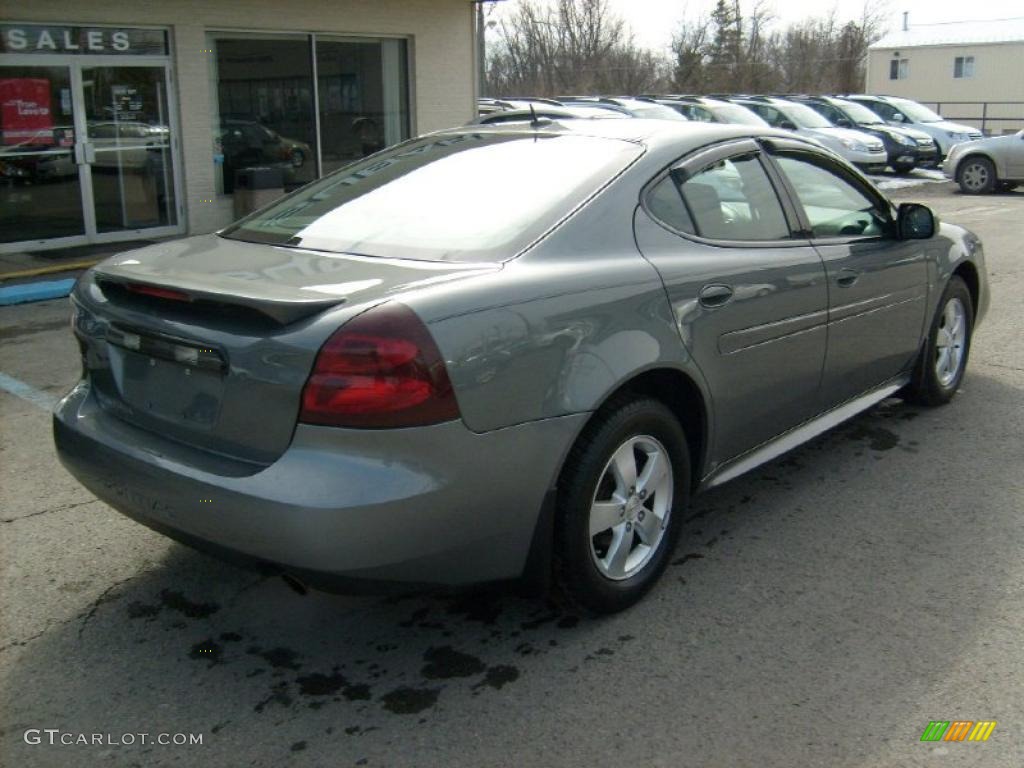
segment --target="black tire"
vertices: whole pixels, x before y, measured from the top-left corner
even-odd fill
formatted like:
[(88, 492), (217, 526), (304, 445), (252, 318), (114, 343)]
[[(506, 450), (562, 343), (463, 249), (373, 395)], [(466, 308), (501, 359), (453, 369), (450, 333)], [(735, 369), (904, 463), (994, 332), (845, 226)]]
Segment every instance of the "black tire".
[(963, 194), (988, 194), (995, 190), (998, 182), (994, 164), (987, 158), (976, 154), (961, 161), (957, 169), (957, 181)]
[(898, 175), (903, 176), (907, 175), (913, 171), (915, 167), (914, 165), (897, 165), (893, 167), (894, 173)]
[[(593, 418), (572, 448), (560, 479), (555, 527), (554, 578), (555, 596), (572, 610), (585, 614), (606, 614), (621, 611), (635, 604), (656, 582), (664, 570), (674, 550), (690, 495), (690, 458), (685, 434), (672, 412), (659, 401), (646, 397), (620, 399), (608, 405)], [(592, 537), (590, 533), (591, 507), (613, 454), (633, 437), (654, 437), (669, 455), (672, 476), (666, 487), (672, 487), (672, 496), (661, 537), (637, 572), (615, 581), (603, 573), (596, 562), (594, 544), (602, 534)], [(639, 526), (630, 535), (631, 547), (639, 547)], [(635, 506), (631, 514), (643, 516)], [(644, 504), (653, 506), (653, 495)]]
[[(961, 386), (968, 362), (973, 329), (974, 309), (970, 292), (962, 279), (954, 275), (949, 281), (944, 291), (929, 329), (929, 333), (915, 367), (912, 380), (904, 392), (905, 399), (912, 403), (927, 406), (939, 406), (949, 402)], [(946, 382), (942, 381), (937, 370), (939, 333), (946, 321), (945, 316), (947, 305), (957, 299), (964, 309), (965, 334), (958, 369), (952, 379)]]

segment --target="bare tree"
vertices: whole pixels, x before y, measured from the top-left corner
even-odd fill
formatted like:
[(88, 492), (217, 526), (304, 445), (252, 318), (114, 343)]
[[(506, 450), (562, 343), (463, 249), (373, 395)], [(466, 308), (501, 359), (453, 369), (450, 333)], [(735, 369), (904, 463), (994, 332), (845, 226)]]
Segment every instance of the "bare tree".
[(490, 58), (488, 79), (493, 95), (533, 94), (549, 96), (568, 93), (631, 93), (652, 89), (663, 75), (664, 62), (651, 52), (637, 46), (624, 20), (610, 12), (607, 0), (560, 0), (547, 7), (534, 0), (523, 0), (509, 19), (500, 24), (500, 39)]
[(654, 90), (697, 93), (718, 92), (845, 92), (860, 89), (868, 46), (880, 37), (885, 0), (865, 0), (860, 19), (840, 23), (834, 10), (779, 30), (769, 0), (718, 0), (711, 13), (681, 22), (673, 38), (671, 59), (638, 46), (624, 21), (609, 11), (608, 0), (523, 0), (500, 26), (500, 38), (489, 59), (489, 82), (494, 95), (536, 94), (543, 95), (607, 93), (636, 94)]

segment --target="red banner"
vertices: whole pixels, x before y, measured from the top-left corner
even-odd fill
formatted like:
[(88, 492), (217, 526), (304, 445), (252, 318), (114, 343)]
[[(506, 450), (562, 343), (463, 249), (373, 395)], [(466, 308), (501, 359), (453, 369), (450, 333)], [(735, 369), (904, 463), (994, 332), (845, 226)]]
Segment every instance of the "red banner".
[(24, 144), (36, 144), (49, 145), (53, 143), (53, 121), (50, 105), (50, 80), (41, 78), (9, 78), (0, 80), (0, 131), (5, 145)]

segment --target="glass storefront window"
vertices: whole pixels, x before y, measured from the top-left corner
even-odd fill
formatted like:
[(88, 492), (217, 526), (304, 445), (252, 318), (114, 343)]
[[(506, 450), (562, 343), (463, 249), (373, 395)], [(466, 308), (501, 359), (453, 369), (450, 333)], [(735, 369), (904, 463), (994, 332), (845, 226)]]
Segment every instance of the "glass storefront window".
[[(208, 33), (213, 65), (211, 73), (214, 96), (214, 161), (218, 166), (217, 193), (233, 194), (237, 171), (254, 167), (274, 167), (283, 170), (285, 192), (295, 188), (352, 161), (404, 140), (410, 134), (406, 40), (349, 38), (302, 34)], [(313, 65), (315, 56), (317, 74), (315, 95)]]
[(218, 191), (228, 195), (234, 191), (235, 175), (239, 170), (252, 167), (275, 167), (283, 169), (285, 189), (295, 188), (317, 177), (316, 145), (312, 88), (312, 67), (308, 35), (241, 35), (232, 33), (211, 35), (211, 47), (214, 51), (217, 107), (214, 135), (219, 147), (215, 157), (221, 161), (222, 170)]
[(408, 136), (408, 98), (406, 48), (404, 40), (375, 40), (343, 39), (318, 36), (316, 40), (317, 73), (323, 173), (328, 173), (348, 163), (401, 141)]

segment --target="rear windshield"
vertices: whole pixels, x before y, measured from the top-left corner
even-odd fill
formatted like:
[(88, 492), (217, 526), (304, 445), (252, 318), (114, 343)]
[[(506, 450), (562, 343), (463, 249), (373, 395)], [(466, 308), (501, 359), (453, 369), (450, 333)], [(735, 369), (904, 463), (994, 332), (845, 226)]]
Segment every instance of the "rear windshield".
[(744, 107), (738, 105), (728, 104), (708, 106), (722, 121), (733, 124), (740, 124), (767, 127), (768, 123), (762, 118), (755, 113)]
[(913, 120), (917, 122), (939, 122), (945, 120), (942, 116), (916, 102), (910, 100), (894, 98), (891, 102)]
[(221, 236), (239, 240), (377, 257), (466, 262), (502, 260), (515, 255), (565, 216), (643, 153), (640, 145), (619, 140), (585, 136), (537, 133), (526, 135), (476, 133), (418, 138), (339, 170), (220, 232)]
[(783, 107), (779, 107), (781, 111), (798, 126), (806, 129), (823, 128), (833, 127), (831, 123), (816, 111), (802, 104), (787, 104)]

